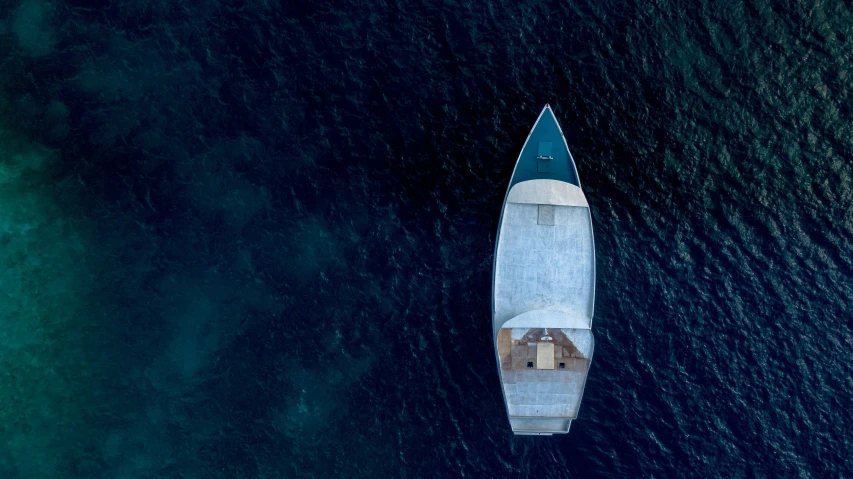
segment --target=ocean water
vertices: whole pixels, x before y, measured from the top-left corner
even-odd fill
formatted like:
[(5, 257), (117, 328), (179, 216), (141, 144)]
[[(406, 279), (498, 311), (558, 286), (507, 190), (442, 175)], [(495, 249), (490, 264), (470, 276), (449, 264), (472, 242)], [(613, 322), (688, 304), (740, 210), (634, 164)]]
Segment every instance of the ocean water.
[[(853, 210), (853, 6), (843, 1), (647, 1), (365, 2), (0, 0), (0, 478), (557, 477), (853, 477), (853, 330)], [(551, 103), (568, 139), (592, 210), (597, 250), (596, 352), (579, 415), (567, 437), (513, 437), (506, 422), (491, 342), (490, 291), (493, 244), (503, 197), (520, 147), (544, 103)]]

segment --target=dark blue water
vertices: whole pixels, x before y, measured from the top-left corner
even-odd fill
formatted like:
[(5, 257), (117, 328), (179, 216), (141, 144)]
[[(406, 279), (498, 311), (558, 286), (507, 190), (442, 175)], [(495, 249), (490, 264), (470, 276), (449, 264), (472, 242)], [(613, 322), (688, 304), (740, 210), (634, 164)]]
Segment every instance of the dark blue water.
[[(542, 477), (838, 477), (853, 476), (852, 258), (853, 216), (853, 7), (843, 1), (619, 2), (204, 2), (64, 0), (0, 0), (0, 476), (5, 478)], [(500, 207), (518, 151), (543, 104), (550, 103), (562, 123), (593, 213), (597, 251), (596, 352), (580, 413), (568, 437), (513, 437), (506, 422), (491, 342), (490, 287), (493, 247)]]

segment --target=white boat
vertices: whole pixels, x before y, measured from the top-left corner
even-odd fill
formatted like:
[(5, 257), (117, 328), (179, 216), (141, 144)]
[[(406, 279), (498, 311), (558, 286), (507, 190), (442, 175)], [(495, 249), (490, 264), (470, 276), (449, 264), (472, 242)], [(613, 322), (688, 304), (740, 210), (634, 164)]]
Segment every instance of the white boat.
[(504, 202), (497, 235), (494, 260), (492, 305), (494, 342), (503, 392), (510, 425), (515, 434), (538, 435), (564, 434), (569, 432), (572, 420), (577, 419), (594, 348), (591, 326), (594, 306), (595, 278), (595, 252), (590, 210), (563, 133), (550, 106), (546, 105), (536, 121), (519, 155)]

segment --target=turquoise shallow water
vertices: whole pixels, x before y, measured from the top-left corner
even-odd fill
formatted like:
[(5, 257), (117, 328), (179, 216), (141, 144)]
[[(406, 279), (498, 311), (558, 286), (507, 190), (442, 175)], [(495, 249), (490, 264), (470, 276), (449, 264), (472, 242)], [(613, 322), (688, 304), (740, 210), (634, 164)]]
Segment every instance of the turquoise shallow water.
[[(0, 3), (0, 281), (0, 476), (12, 478), (73, 477), (844, 477), (853, 475), (850, 417), (853, 196), (851, 78), (853, 11), (845, 2), (535, 2), (318, 2), (305, 6), (259, 2), (186, 3), (13, 0)], [(506, 424), (490, 339), (490, 285), (493, 245), (500, 207), (517, 153), (543, 104), (550, 102), (562, 124), (592, 209), (597, 251), (596, 352), (580, 413), (569, 436), (546, 439), (512, 436)]]

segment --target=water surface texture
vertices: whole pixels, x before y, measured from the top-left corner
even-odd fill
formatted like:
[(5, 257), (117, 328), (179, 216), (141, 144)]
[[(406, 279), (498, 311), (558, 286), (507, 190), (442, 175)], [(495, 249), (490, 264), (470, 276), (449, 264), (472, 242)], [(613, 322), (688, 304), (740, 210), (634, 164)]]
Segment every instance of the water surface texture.
[[(853, 210), (853, 7), (844, 1), (641, 1), (367, 2), (0, 0), (0, 478), (549, 477), (850, 477), (853, 473), (851, 332)], [(551, 103), (569, 141), (592, 210), (597, 250), (596, 351), (580, 413), (568, 437), (513, 437), (507, 425), (491, 341), (490, 284), (494, 242), (500, 208), (517, 154), (544, 103)]]

